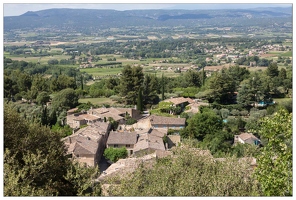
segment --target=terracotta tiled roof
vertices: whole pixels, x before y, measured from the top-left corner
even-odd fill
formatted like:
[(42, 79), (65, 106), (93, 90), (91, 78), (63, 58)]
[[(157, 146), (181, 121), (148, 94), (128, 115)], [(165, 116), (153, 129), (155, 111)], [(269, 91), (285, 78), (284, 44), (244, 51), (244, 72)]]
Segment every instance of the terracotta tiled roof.
[(151, 124), (154, 125), (160, 124), (163, 125), (174, 125), (185, 126), (185, 124), (186, 118), (179, 118), (167, 117), (152, 115), (150, 117)]
[(162, 137), (167, 134), (167, 129), (164, 129), (164, 131), (162, 131), (158, 129), (152, 129), (150, 133), (150, 135), (153, 135), (158, 137)]
[(140, 135), (139, 139), (138, 137), (138, 141), (135, 145), (134, 148), (134, 152), (135, 152), (147, 149), (160, 150), (165, 151), (165, 149), (162, 137), (160, 137), (153, 135), (147, 133), (147, 134)]
[(109, 112), (115, 115), (120, 115), (125, 114), (125, 111), (121, 111), (116, 108), (110, 107), (112, 108), (106, 108), (110, 111)]
[(94, 111), (98, 113), (99, 114), (105, 113), (110, 111), (106, 108), (97, 108), (95, 109), (91, 109)]
[(123, 114), (127, 112), (129, 113), (130, 112), (134, 109), (130, 108), (116, 108), (117, 110)]
[(249, 140), (247, 139), (260, 140), (258, 138), (251, 133), (243, 133), (239, 135), (239, 139), (240, 138), (244, 141)]
[(111, 117), (116, 121), (120, 121), (118, 120), (124, 119), (124, 117), (114, 114), (110, 112), (106, 112), (108, 113), (104, 113), (100, 115), (103, 120), (104, 117), (108, 120), (109, 117)]
[(91, 154), (96, 154), (96, 152), (98, 148), (98, 143), (95, 141), (94, 141), (87, 137), (80, 136), (79, 138), (78, 136), (73, 152), (75, 155), (79, 155), (84, 154), (82, 155)]
[(79, 120), (77, 121), (86, 120), (91, 120), (91, 121), (95, 120), (100, 119), (100, 117), (92, 115), (87, 114), (83, 114), (81, 115), (80, 115), (75, 118), (72, 119), (75, 120)]
[(114, 131), (110, 132), (107, 142), (107, 144), (135, 144), (137, 141), (137, 134), (134, 132), (112, 132)]
[(68, 112), (74, 112), (79, 109), (77, 108), (73, 108), (67, 111)]
[(88, 126), (79, 130), (75, 133), (67, 137), (62, 139), (62, 140), (65, 144), (67, 151), (68, 154), (73, 153), (76, 155), (83, 154), (95, 154), (98, 148), (98, 142), (109, 130), (108, 131), (109, 125), (109, 123), (103, 122), (95, 122), (95, 123)]
[(179, 105), (179, 104), (187, 102), (190, 103), (194, 103), (194, 100), (193, 100), (189, 98), (180, 97), (176, 98), (173, 98), (164, 100), (164, 102), (171, 102), (175, 105)]
[(98, 121), (84, 128), (80, 129), (74, 134), (72, 136), (80, 134), (86, 136), (94, 138), (92, 139), (97, 139), (99, 138), (101, 134), (105, 134), (108, 130), (110, 122), (102, 122)]

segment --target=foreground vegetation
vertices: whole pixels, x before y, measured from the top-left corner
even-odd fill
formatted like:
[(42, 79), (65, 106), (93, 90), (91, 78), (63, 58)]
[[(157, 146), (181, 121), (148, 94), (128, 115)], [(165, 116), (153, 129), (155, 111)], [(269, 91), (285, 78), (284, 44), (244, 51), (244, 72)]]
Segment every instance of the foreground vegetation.
[(99, 173), (98, 168), (89, 168), (81, 166), (77, 163), (73, 163), (64, 156), (65, 151), (61, 138), (58, 133), (52, 132), (49, 128), (36, 123), (31, 123), (23, 119), (16, 111), (12, 109), (10, 105), (4, 104), (4, 176), (4, 196), (99, 196), (101, 191), (99, 184), (94, 185), (92, 178), (96, 177)]
[(176, 147), (172, 152), (172, 157), (158, 158), (154, 164), (142, 164), (133, 174), (125, 174), (124, 178), (114, 177), (105, 182), (112, 185), (107, 190), (108, 195), (113, 196), (292, 196), (292, 130), (291, 125), (292, 115), (283, 110), (281, 110), (272, 117), (263, 119), (260, 131), (270, 142), (262, 149), (260, 154), (257, 158), (258, 167), (254, 168), (248, 158), (240, 159), (235, 156), (228, 156), (216, 159), (210, 156), (204, 151), (198, 150), (196, 144), (200, 141), (192, 140), (183, 141), (181, 147)]

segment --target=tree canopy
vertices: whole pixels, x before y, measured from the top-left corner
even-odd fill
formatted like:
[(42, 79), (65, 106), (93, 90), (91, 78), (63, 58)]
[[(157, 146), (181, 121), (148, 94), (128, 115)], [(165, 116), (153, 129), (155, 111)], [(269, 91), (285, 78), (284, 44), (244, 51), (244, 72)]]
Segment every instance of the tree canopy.
[(144, 77), (143, 70), (140, 66), (133, 67), (126, 65), (122, 71), (122, 75), (120, 79), (120, 93), (122, 97), (124, 97), (126, 104), (132, 105), (136, 105), (137, 101), (138, 92), (142, 85)]
[[(65, 151), (64, 146), (59, 135), (53, 132), (47, 127), (36, 124), (30, 124), (19, 116), (17, 112), (10, 107), (10, 105), (5, 105), (4, 110), (4, 196), (57, 196), (100, 195), (99, 185), (93, 187), (92, 178), (98, 175), (97, 169), (91, 168), (82, 168), (77, 165), (73, 165), (71, 161), (64, 155)], [(81, 177), (78, 179), (74, 177)]]
[(263, 137), (269, 141), (263, 148), (261, 153), (258, 158), (258, 166), (256, 169), (255, 177), (259, 182), (263, 191), (264, 195), (269, 196), (292, 196), (293, 183), (292, 164), (292, 114), (290, 114), (284, 110), (280, 110), (270, 118), (266, 118), (262, 119), (262, 122), (260, 127), (259, 134)]
[[(254, 179), (251, 175), (250, 165), (248, 163), (240, 162), (234, 158), (229, 158), (222, 161), (214, 160), (211, 156), (204, 154), (199, 150), (182, 146), (182, 148), (178, 147), (173, 150), (173, 156), (164, 158), (157, 159), (156, 162), (148, 166), (143, 164), (131, 174), (127, 174), (122, 178), (116, 177), (107, 182), (111, 184), (108, 190), (109, 196), (256, 196), (260, 195), (258, 188)], [(119, 182), (121, 184), (115, 184)]]

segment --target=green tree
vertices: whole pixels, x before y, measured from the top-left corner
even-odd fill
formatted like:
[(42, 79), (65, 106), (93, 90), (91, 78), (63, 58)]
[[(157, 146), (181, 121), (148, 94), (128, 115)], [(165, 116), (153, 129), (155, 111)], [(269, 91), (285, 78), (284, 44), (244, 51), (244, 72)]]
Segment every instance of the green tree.
[(139, 90), (142, 86), (144, 75), (141, 67), (137, 66), (138, 67), (132, 67), (128, 65), (124, 67), (124, 68), (122, 71), (122, 75), (120, 78), (120, 92), (121, 96), (125, 98), (125, 100), (126, 104), (133, 105), (135, 105), (138, 93)]
[(158, 89), (159, 91), (158, 85), (158, 81), (156, 77), (157, 76), (154, 76), (146, 74), (144, 77), (143, 86), (143, 101), (144, 105), (150, 105), (158, 103), (159, 99), (158, 95), (157, 94)]
[(117, 162), (120, 159), (126, 158), (128, 154), (128, 153), (125, 147), (119, 148), (115, 148), (109, 147), (111, 148), (106, 148), (104, 152), (104, 156), (109, 160), (113, 162)]
[(76, 195), (74, 194), (70, 184), (64, 179), (69, 163), (68, 159), (64, 155), (64, 148), (59, 136), (51, 132), (48, 128), (35, 124), (29, 125), (14, 111), (8, 105), (4, 111), (4, 147), (5, 151), (4, 166), (4, 196), (16, 196), (53, 195)]
[(243, 83), (239, 89), (238, 88), (237, 103), (243, 106), (244, 107), (251, 107), (249, 106), (254, 105), (255, 99), (254, 89), (247, 83)]
[(118, 78), (115, 78), (111, 77), (106, 80), (106, 85), (107, 89), (113, 90), (117, 85), (118, 87), (118, 81), (119, 83)]
[(249, 70), (244, 67), (239, 67), (239, 65), (234, 65), (236, 66), (232, 66), (228, 68), (228, 73), (230, 77), (234, 80), (235, 80), (236, 84), (237, 87), (240, 83), (240, 82), (248, 78), (250, 74)]
[(5, 75), (4, 76), (4, 96), (5, 98), (9, 98), (13, 95), (15, 95), (18, 91), (17, 83), (12, 80), (9, 76)]
[(143, 90), (139, 89), (137, 100), (137, 110), (142, 111), (143, 111), (143, 102), (142, 91)]
[(50, 59), (52, 60), (48, 60), (48, 64), (51, 65), (56, 65), (60, 62), (56, 59)]
[(18, 114), (9, 104), (5, 104), (4, 109), (4, 192), (4, 196), (73, 196), (82, 195), (80, 196), (100, 195), (100, 186), (94, 184), (93, 180), (98, 174), (98, 168), (83, 168), (76, 164), (73, 165), (71, 161), (65, 156), (65, 152), (64, 145), (58, 133), (51, 132), (49, 128), (36, 123), (30, 124), (22, 118)]
[(228, 74), (226, 71), (227, 70), (221, 70), (223, 71), (217, 73), (210, 79), (210, 83), (209, 88), (211, 90), (211, 94), (208, 96), (208, 100), (211, 102), (216, 102), (221, 104), (225, 104), (232, 103), (233, 101), (233, 95), (236, 90), (236, 85), (234, 79), (230, 76)]
[(277, 63), (273, 62), (274, 63), (269, 64), (267, 69), (266, 72), (267, 75), (273, 78), (274, 77), (275, 77), (279, 75), (279, 72), (278, 68)]
[(199, 87), (201, 86), (201, 82), (200, 77), (198, 72), (191, 70), (189, 70), (189, 71), (185, 73), (184, 77), (184, 81), (185, 81), (187, 86), (185, 87)]
[(65, 109), (67, 110), (76, 107), (78, 104), (78, 99), (79, 99), (77, 94), (76, 93), (74, 89), (68, 88), (63, 90), (62, 90), (55, 95), (52, 100), (52, 107), (57, 110), (60, 109)]
[(32, 78), (32, 87), (35, 87), (36, 88), (38, 92), (45, 91), (47, 91), (48, 93), (49, 89), (49, 83), (48, 79), (47, 79), (43, 76), (40, 74), (34, 74)]
[(183, 136), (186, 137), (195, 138), (201, 141), (202, 141), (207, 134), (214, 134), (217, 132), (221, 131), (223, 127), (223, 122), (221, 117), (217, 115), (214, 111), (208, 109), (204, 109), (204, 111), (198, 113), (188, 120), (188, 125), (183, 133)]
[(101, 187), (99, 183), (94, 181), (99, 175), (99, 168), (97, 167), (82, 167), (80, 163), (74, 162), (68, 169), (65, 178), (68, 181), (72, 184), (76, 192), (77, 197), (78, 196), (101, 196)]
[(50, 82), (50, 87), (51, 91), (55, 92), (58, 91), (68, 88), (76, 89), (76, 82), (74, 78), (72, 77), (71, 77), (64, 75), (59, 75), (57, 78), (53, 77)]
[(264, 195), (269, 196), (292, 196), (292, 187), (293, 183), (292, 168), (292, 114), (290, 114), (284, 110), (280, 110), (269, 118), (264, 118), (262, 121), (259, 132), (260, 136), (266, 138), (269, 142), (262, 148), (262, 153), (258, 157), (258, 161), (257, 159), (258, 166), (255, 171), (255, 176), (261, 185)]
[(81, 75), (80, 78), (81, 90), (85, 89), (84, 88), (84, 84), (83, 75)]
[(50, 97), (48, 93), (44, 91), (42, 92), (40, 92), (37, 97), (36, 100), (39, 105), (45, 105), (50, 99)]
[(162, 72), (161, 86), (161, 90), (162, 100), (165, 100), (164, 92), (165, 84), (164, 78), (164, 74)]

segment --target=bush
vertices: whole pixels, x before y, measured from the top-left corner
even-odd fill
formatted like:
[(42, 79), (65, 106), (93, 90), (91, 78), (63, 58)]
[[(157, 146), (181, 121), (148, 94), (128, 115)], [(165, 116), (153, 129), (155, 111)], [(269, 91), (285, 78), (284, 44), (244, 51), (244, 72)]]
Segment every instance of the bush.
[(114, 148), (110, 147), (110, 148), (105, 149), (104, 153), (104, 157), (113, 162), (117, 162), (119, 159), (126, 158), (128, 154), (128, 153), (125, 147), (119, 148)]
[(242, 110), (241, 112), (240, 110), (240, 115), (242, 116), (246, 116), (250, 113), (246, 110)]
[(127, 119), (126, 123), (127, 125), (131, 125), (137, 122), (137, 120), (133, 118), (128, 118), (130, 119)]
[(240, 111), (236, 109), (234, 109), (229, 113), (234, 116), (239, 116), (240, 115)]

